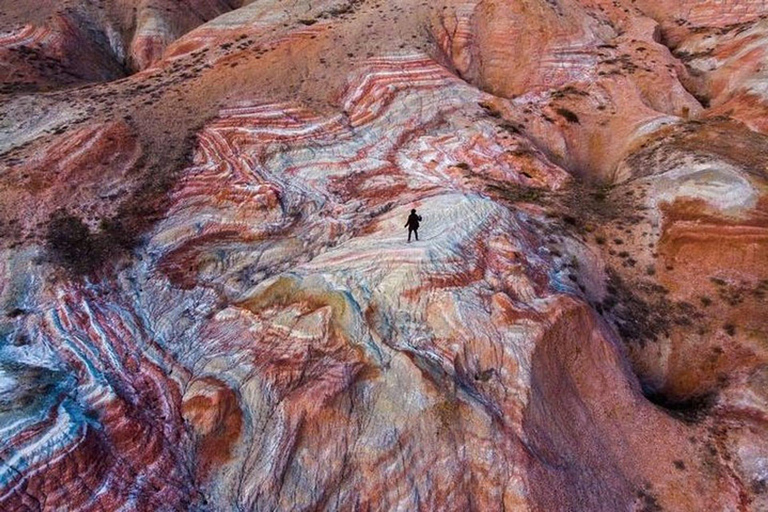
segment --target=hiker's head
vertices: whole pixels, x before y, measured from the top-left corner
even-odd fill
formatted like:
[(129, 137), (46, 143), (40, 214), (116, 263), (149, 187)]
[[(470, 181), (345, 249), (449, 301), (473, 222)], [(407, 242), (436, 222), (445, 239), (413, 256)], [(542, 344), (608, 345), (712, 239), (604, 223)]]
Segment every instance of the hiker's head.
[(412, 213), (416, 214), (414, 213), (416, 213), (416, 209), (412, 209), (411, 212)]

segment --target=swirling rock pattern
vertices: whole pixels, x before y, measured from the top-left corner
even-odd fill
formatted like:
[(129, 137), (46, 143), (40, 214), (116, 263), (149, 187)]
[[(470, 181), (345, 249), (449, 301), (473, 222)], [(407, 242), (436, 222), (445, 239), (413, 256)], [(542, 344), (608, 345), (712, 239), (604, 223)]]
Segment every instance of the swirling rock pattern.
[[(58, 68), (41, 70), (24, 59), (7, 58), (0, 121), (0, 233), (0, 510), (68, 510), (355, 510), (538, 511), (764, 510), (768, 505), (768, 325), (765, 314), (768, 291), (768, 140), (764, 123), (763, 2), (495, 1), (328, 0), (317, 2), (141, 2), (127, 15), (125, 2), (106, 3), (104, 13), (48, 2), (33, 16), (9, 6), (0, 52), (57, 54)], [(424, 216), (418, 240), (408, 243), (403, 225), (411, 207)]]

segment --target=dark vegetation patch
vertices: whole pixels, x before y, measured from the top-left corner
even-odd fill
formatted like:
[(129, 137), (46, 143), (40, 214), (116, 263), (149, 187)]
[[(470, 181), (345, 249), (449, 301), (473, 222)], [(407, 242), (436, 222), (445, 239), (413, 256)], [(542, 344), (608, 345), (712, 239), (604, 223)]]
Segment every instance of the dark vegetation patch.
[(548, 196), (551, 193), (546, 189), (538, 188), (508, 183), (495, 182), (487, 185), (486, 190), (495, 196), (505, 201), (512, 203), (539, 203), (546, 200), (550, 200)]
[(635, 510), (639, 512), (662, 512), (663, 510), (659, 504), (656, 497), (652, 493), (650, 484), (646, 484), (644, 488), (640, 489), (636, 492), (636, 506)]
[[(471, 171), (468, 176), (480, 179), (484, 182), (484, 193), (504, 203), (532, 202), (544, 207), (549, 218), (555, 222), (557, 228), (567, 233), (582, 236), (593, 232), (596, 226), (607, 224), (621, 218), (631, 219), (635, 212), (632, 208), (632, 198), (627, 196), (613, 197), (609, 200), (612, 187), (600, 184), (589, 184), (576, 179), (568, 186), (556, 192), (545, 188), (532, 187), (509, 182), (490, 179)], [(523, 171), (523, 175), (531, 176)]]
[(605, 299), (594, 305), (596, 309), (614, 325), (624, 341), (642, 346), (649, 342), (655, 341), (662, 336), (668, 337), (673, 326), (690, 326), (704, 318), (704, 314), (690, 303), (670, 300), (666, 289), (651, 281), (641, 281), (628, 285), (615, 269), (607, 268), (608, 280)]
[(24, 309), (20, 308), (15, 308), (5, 314), (10, 318), (16, 318), (25, 314), (26, 312)]
[(768, 280), (762, 280), (753, 285), (745, 281), (737, 283), (732, 283), (716, 277), (711, 277), (710, 281), (713, 285), (716, 291), (718, 299), (729, 306), (734, 307), (739, 305), (750, 299), (758, 301), (764, 301), (768, 295)]
[(713, 157), (743, 168), (747, 172), (763, 179), (768, 177), (768, 138), (750, 130), (744, 125), (729, 118), (714, 117), (698, 120), (692, 120), (660, 130), (658, 136), (642, 144), (625, 162), (633, 169), (633, 175), (639, 177), (666, 172), (681, 163), (679, 159), (681, 154), (699, 154), (703, 158)]
[(694, 97), (701, 105), (703, 108), (707, 109), (711, 107), (711, 102), (710, 98), (706, 95), (698, 91), (692, 91), (691, 93)]
[(503, 122), (498, 125), (501, 129), (512, 135), (518, 135), (522, 134), (522, 127), (509, 122)]
[(570, 96), (589, 96), (589, 92), (582, 90), (570, 85), (568, 85), (551, 93), (551, 99), (561, 99)]
[(512, 135), (521, 135), (523, 132), (523, 126), (504, 119), (501, 111), (491, 103), (482, 101), (477, 104), (483, 109), (485, 115), (497, 121), (498, 128)]
[(559, 115), (565, 119), (570, 123), (575, 124), (580, 124), (579, 116), (572, 111), (562, 107), (559, 107), (555, 109), (558, 115)]
[(80, 218), (63, 211), (57, 211), (49, 223), (46, 238), (46, 246), (54, 261), (60, 264), (74, 274), (85, 274), (93, 271), (103, 262), (104, 252), (103, 242), (99, 236), (93, 234), (85, 223)]
[(624, 75), (633, 74), (642, 69), (643, 71), (652, 72), (652, 69), (645, 67), (638, 66), (636, 62), (637, 57), (627, 54), (622, 54), (620, 55), (602, 60), (599, 64), (602, 69), (598, 73), (599, 76)]
[(685, 63), (689, 63), (695, 60), (707, 58), (712, 56), (713, 49), (712, 48), (698, 52), (691, 53), (684, 50), (677, 50), (673, 52), (673, 55), (680, 60)]
[(490, 102), (483, 101), (478, 103), (478, 106), (480, 106), (488, 116), (497, 119), (502, 119), (502, 113)]
[(464, 162), (460, 162), (455, 165), (455, 167), (456, 167), (463, 170), (468, 171), (471, 169), (468, 163)]
[(193, 129), (184, 141), (178, 157), (169, 159), (161, 166), (146, 165), (141, 171), (140, 184), (128, 199), (122, 202), (113, 216), (100, 219), (97, 229), (92, 229), (74, 212), (62, 209), (52, 213), (45, 234), (45, 243), (50, 259), (64, 268), (74, 277), (93, 273), (104, 267), (107, 262), (117, 260), (130, 252), (140, 243), (142, 235), (164, 215), (168, 194), (175, 181), (177, 173), (190, 164), (193, 146), (196, 139)]
[(756, 479), (751, 482), (750, 487), (751, 491), (755, 494), (760, 495), (768, 493), (768, 480), (764, 479)]
[(47, 250), (52, 260), (63, 267), (74, 275), (83, 275), (95, 272), (109, 259), (131, 248), (135, 242), (130, 231), (125, 229), (121, 219), (117, 218), (102, 220), (99, 230), (94, 231), (79, 217), (64, 210), (58, 210), (51, 217), (45, 237)]

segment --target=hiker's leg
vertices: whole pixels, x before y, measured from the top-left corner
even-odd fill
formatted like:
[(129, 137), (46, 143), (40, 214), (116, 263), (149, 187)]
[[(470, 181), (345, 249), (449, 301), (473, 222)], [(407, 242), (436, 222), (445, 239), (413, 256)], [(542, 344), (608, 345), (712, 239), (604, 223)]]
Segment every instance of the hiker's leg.
[(415, 231), (414, 229), (415, 239), (417, 241), (419, 240), (418, 235), (418, 230), (416, 229)]
[(408, 241), (409, 243), (411, 239), (411, 235), (412, 231), (413, 230), (409, 229), (408, 234)]

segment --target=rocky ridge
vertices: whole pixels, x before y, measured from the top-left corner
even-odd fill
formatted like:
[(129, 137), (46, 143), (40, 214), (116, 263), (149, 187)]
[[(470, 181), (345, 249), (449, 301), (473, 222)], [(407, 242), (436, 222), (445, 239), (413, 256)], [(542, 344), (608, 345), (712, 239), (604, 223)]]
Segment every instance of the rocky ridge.
[[(768, 507), (768, 343), (766, 318), (768, 219), (764, 68), (765, 2), (697, 2), (570, 0), (392, 2), (342, 0), (257, 2), (46, 2), (33, 14), (2, 3), (0, 50), (4, 75), (0, 113), (0, 204), (2, 321), (0, 325), (0, 507), (4, 510), (762, 510)], [(420, 241), (407, 245), (402, 225), (411, 207), (424, 217)]]

